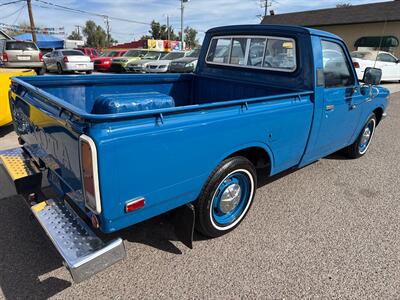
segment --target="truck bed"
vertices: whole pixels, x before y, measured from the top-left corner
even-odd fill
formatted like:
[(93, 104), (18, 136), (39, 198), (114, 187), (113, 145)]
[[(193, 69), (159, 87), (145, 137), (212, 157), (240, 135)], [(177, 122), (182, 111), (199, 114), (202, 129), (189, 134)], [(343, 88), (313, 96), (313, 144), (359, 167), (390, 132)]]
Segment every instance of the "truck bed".
[[(292, 90), (260, 84), (237, 80), (216, 78), (192, 74), (170, 74), (166, 75), (136, 75), (68, 76), (68, 80), (62, 81), (59, 76), (34, 77), (26, 78), (15, 78), (14, 81), (32, 93), (44, 97), (46, 101), (69, 111), (78, 117), (88, 120), (103, 120), (130, 117), (157, 113), (189, 110), (218, 105), (228, 105), (235, 101), (250, 101), (261, 98), (302, 92), (298, 90)], [(157, 92), (159, 98), (165, 97), (173, 100), (174, 106), (164, 107), (142, 110), (125, 109), (117, 113), (115, 109), (95, 109), (100, 98), (104, 106), (104, 96), (115, 100), (119, 95), (124, 98), (130, 95), (133, 103), (147, 93), (150, 97)], [(115, 105), (115, 102), (110, 105)]]

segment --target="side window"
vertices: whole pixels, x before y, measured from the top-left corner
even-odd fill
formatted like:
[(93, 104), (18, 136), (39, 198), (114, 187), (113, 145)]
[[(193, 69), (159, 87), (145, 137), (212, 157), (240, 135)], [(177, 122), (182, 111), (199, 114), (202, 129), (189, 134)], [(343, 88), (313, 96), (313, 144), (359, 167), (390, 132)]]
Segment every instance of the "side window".
[(218, 63), (228, 63), (231, 45), (231, 39), (229, 38), (220, 38), (218, 39), (213, 39), (209, 49), (209, 52), (207, 57), (207, 61)]
[(247, 43), (247, 38), (234, 38), (232, 43), (232, 47), (230, 60), (229, 64), (240, 65), (244, 65), (245, 63), (245, 55)]
[(294, 44), (291, 40), (277, 39), (272, 38), (267, 40), (267, 44), (264, 61), (264, 67), (269, 68), (284, 69), (289, 70), (293, 70), (296, 68), (295, 59), (295, 53)]
[(342, 87), (354, 85), (354, 78), (352, 74), (350, 66), (344, 52), (342, 48), (339, 44), (332, 42), (322, 41), (322, 48), (323, 64), (325, 83), (326, 88), (338, 87)]
[(380, 53), (379, 55), (378, 53), (377, 59), (378, 61), (387, 62), (396, 63), (397, 61), (394, 57), (388, 54), (384, 53)]
[(252, 38), (250, 44), (249, 54), (247, 64), (249, 66), (254, 66), (261, 67), (263, 59), (266, 40), (265, 38)]

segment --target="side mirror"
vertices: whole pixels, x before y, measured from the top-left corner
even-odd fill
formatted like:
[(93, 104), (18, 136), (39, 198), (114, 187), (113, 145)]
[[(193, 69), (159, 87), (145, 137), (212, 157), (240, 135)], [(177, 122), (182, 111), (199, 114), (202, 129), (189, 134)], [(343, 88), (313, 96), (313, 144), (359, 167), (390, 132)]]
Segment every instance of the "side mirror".
[(381, 81), (382, 75), (382, 71), (381, 69), (368, 67), (365, 70), (363, 78), (363, 82), (367, 85), (379, 85)]

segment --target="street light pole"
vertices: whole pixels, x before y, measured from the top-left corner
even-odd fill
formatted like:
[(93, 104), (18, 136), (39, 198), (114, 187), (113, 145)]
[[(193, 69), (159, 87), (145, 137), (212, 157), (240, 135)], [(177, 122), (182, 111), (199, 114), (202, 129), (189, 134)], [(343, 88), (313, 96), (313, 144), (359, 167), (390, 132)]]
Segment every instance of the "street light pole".
[(171, 40), (170, 35), (170, 29), (169, 20), (169, 16), (168, 14), (166, 15), (167, 21), (167, 36), (169, 42)]
[(107, 47), (110, 47), (110, 27), (109, 18), (108, 16), (104, 16), (106, 25), (107, 39)]
[(184, 0), (181, 0), (181, 38), (182, 46), (183, 48), (184, 38), (184, 33), (183, 24), (184, 8)]
[(184, 46), (184, 24), (183, 20), (184, 16), (184, 3), (189, 2), (189, 0), (180, 0), (181, 2), (181, 35), (182, 49)]

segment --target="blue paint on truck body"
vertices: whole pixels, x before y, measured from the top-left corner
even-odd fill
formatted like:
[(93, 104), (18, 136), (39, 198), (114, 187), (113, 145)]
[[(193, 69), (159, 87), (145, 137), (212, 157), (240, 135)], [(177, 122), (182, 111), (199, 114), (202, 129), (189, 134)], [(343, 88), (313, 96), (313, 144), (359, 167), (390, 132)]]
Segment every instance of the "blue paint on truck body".
[[(79, 136), (84, 133), (93, 140), (96, 146), (101, 200), (100, 229), (108, 234), (196, 200), (208, 177), (221, 161), (239, 151), (250, 149), (259, 151), (269, 158), (268, 176), (291, 168), (303, 166), (353, 143), (371, 113), (378, 110), (383, 113), (387, 106), (388, 90), (378, 86), (374, 101), (366, 101), (368, 96), (361, 93), (361, 88), (353, 68), (354, 85), (329, 89), (319, 84), (317, 70), (323, 68), (321, 40), (333, 41), (343, 48), (347, 59), (351, 62), (348, 51), (341, 39), (329, 33), (295, 26), (244, 25), (215, 28), (207, 32), (196, 70), (194, 74), (73, 76), (54, 76), (13, 78), (12, 89), (17, 95), (11, 99), (16, 130), (23, 140), (28, 151), (50, 170), (50, 180), (62, 194), (82, 190), (79, 145)], [(297, 68), (293, 73), (210, 64), (206, 62), (208, 46), (214, 36), (275, 36), (294, 39), (296, 47)], [(106, 114), (100, 114), (93, 110), (97, 99), (103, 95), (136, 94), (157, 93), (174, 100), (175, 106), (142, 111), (112, 110)], [(125, 213), (125, 203), (138, 197), (146, 197), (145, 207), (131, 213)], [(85, 206), (83, 197), (75, 197), (75, 203), (87, 217), (92, 214)], [(326, 105), (335, 105), (335, 110), (327, 112)]]

